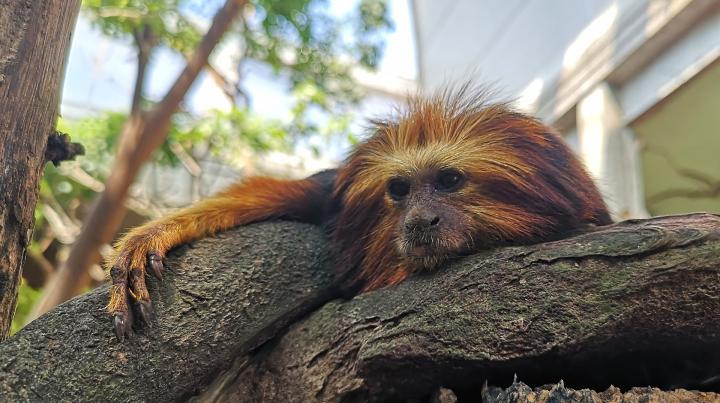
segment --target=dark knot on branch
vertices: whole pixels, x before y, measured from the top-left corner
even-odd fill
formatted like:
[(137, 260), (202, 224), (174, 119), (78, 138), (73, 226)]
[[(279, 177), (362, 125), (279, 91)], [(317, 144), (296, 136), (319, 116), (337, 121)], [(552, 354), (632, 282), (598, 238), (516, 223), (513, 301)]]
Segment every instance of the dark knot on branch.
[(69, 135), (58, 131), (53, 131), (49, 136), (47, 146), (45, 153), (45, 158), (46, 162), (52, 162), (56, 167), (63, 161), (73, 160), (78, 155), (84, 155), (85, 151), (84, 147), (79, 143), (72, 143)]

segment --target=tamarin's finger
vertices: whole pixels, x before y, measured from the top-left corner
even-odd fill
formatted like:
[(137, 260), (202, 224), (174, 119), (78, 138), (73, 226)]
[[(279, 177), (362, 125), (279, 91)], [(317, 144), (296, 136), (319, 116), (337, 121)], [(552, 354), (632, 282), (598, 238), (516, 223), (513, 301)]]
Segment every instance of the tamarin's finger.
[(122, 342), (125, 337), (130, 337), (132, 332), (133, 317), (128, 308), (127, 270), (123, 265), (122, 265), (114, 265), (110, 271), (112, 281), (111, 294), (111, 298), (108, 309), (113, 315), (113, 325), (117, 339)]
[(142, 268), (134, 268), (130, 270), (129, 277), (129, 292), (135, 302), (134, 306), (137, 310), (137, 314), (139, 315), (142, 322), (149, 325), (150, 318), (152, 311), (152, 305), (145, 281), (145, 270)]

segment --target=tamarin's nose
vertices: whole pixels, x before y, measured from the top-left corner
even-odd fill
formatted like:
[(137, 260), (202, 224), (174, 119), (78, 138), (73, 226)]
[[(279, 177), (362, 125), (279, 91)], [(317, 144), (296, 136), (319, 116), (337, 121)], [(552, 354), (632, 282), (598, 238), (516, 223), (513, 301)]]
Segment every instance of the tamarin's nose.
[(424, 230), (429, 229), (438, 225), (440, 221), (440, 217), (433, 212), (426, 209), (413, 209), (406, 218), (405, 222), (405, 226), (407, 230)]

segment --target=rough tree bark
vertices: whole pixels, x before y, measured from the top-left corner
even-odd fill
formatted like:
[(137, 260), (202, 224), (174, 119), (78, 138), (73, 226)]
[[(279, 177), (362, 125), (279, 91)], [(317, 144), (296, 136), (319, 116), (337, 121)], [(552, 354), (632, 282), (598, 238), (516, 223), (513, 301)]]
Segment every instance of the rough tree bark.
[(126, 212), (124, 202), (129, 188), (141, 167), (166, 138), (170, 120), (203, 67), (207, 65), (209, 56), (245, 5), (247, 0), (227, 0), (222, 8), (217, 12), (209, 29), (188, 61), (184, 69), (161, 101), (148, 111), (141, 111), (140, 106), (140, 92), (138, 88), (142, 83), (144, 73), (141, 68), (133, 99), (132, 113), (124, 126), (114, 164), (105, 185), (105, 189), (101, 194), (87, 217), (82, 231), (72, 248), (69, 257), (46, 287), (46, 291), (32, 315), (36, 317), (81, 292), (89, 283), (89, 268), (100, 261), (99, 249), (101, 245), (109, 243), (117, 231)]
[[(0, 0), (0, 168), (0, 272), (0, 341), (7, 337), (15, 308), (18, 288), (26, 247), (30, 244), (39, 183), (46, 160), (48, 140), (54, 132), (65, 61), (72, 33), (80, 6), (80, 0)], [(53, 151), (49, 153), (59, 160)]]
[[(107, 291), (106, 287), (59, 306), (0, 345), (0, 395), (10, 400), (66, 400), (163, 401), (195, 398), (200, 401), (378, 401), (415, 398), (479, 397), (485, 383), (509, 386), (515, 374), (534, 387), (564, 379), (569, 386), (605, 390), (611, 383), (622, 387), (639, 386), (720, 388), (711, 378), (720, 374), (720, 216), (700, 214), (620, 223), (558, 242), (488, 251), (458, 261), (433, 274), (415, 276), (398, 286), (365, 294), (348, 301), (330, 301), (301, 320), (296, 320), (331, 297), (324, 235), (316, 227), (288, 222), (263, 223), (242, 228), (177, 249), (168, 260), (170, 271), (161, 286), (150, 282), (157, 312), (153, 326), (122, 345), (115, 340), (108, 315), (103, 312)], [(717, 394), (679, 391), (683, 394), (712, 401), (720, 398)], [(486, 395), (505, 402), (496, 389), (485, 389)]]

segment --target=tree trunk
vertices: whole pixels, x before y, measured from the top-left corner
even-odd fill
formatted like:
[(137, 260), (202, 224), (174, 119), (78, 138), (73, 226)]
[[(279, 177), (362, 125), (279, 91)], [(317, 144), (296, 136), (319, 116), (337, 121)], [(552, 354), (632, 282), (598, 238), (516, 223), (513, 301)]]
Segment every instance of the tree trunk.
[(325, 237), (317, 227), (289, 222), (264, 223), (248, 226), (180, 248), (171, 254), (163, 284), (149, 283), (157, 314), (151, 326), (123, 345), (115, 340), (109, 316), (104, 311), (108, 293), (105, 287), (58, 307), (0, 345), (0, 395), (8, 400), (135, 401), (172, 401), (196, 396), (199, 401), (373, 401), (430, 397), (443, 386), (460, 398), (478, 399), (483, 392), (498, 397), (497, 389), (483, 390), (483, 384), (510, 385), (514, 373), (535, 387), (564, 379), (571, 387), (604, 390), (611, 384), (622, 387), (650, 385), (668, 389), (680, 386), (719, 390), (720, 355), (720, 217), (700, 214), (620, 223), (577, 237), (550, 243), (488, 251), (460, 260), (433, 274), (415, 276), (397, 286), (368, 293), (347, 301), (331, 301), (298, 323), (297, 319), (332, 297)]
[(0, 341), (7, 337), (15, 308), (19, 282), (26, 249), (31, 239), (39, 183), (46, 160), (46, 150), (49, 138), (54, 131), (58, 110), (59, 96), (66, 57), (72, 33), (80, 6), (80, 0), (0, 0), (0, 112), (0, 198), (0, 286)]
[[(55, 306), (80, 293), (87, 285), (89, 278), (88, 272), (91, 266), (100, 260), (99, 247), (110, 242), (117, 231), (126, 212), (124, 202), (129, 188), (142, 166), (166, 138), (171, 118), (222, 37), (242, 10), (247, 0), (226, 0), (225, 4), (216, 14), (210, 28), (178, 77), (163, 99), (149, 111), (133, 113), (124, 126), (114, 165), (107, 180), (105, 189), (100, 195), (86, 219), (83, 230), (73, 246), (68, 258), (48, 285), (42, 299), (31, 316), (36, 317), (46, 312)], [(139, 108), (139, 92), (135, 90), (133, 109)]]

